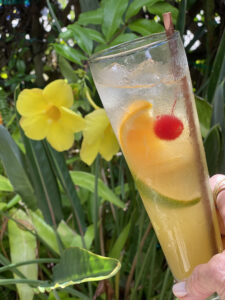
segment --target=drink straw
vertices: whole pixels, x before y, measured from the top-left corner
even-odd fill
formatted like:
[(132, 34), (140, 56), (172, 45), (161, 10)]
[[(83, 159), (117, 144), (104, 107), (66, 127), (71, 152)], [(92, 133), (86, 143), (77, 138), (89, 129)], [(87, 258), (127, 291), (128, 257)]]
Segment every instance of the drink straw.
[[(168, 13), (164, 13), (163, 16), (164, 25), (167, 37), (169, 41), (169, 46), (171, 54), (171, 58), (172, 62), (171, 66), (172, 72), (174, 79), (175, 80), (179, 78), (180, 69), (176, 64), (175, 60), (177, 56), (178, 49), (176, 41), (170, 38), (174, 35), (174, 26), (172, 20), (171, 12), (166, 12)], [(172, 106), (171, 113), (172, 115), (174, 112), (174, 111), (177, 101), (177, 96), (178, 92), (176, 88), (175, 95), (175, 99)]]
[(172, 22), (172, 19), (171, 12), (166, 12), (168, 13), (164, 13), (163, 16), (164, 25), (167, 37), (171, 37), (173, 35), (174, 31), (174, 26)]
[[(190, 130), (190, 135), (192, 138), (193, 148), (194, 150), (196, 167), (198, 171), (199, 181), (204, 209), (210, 224), (211, 233), (209, 236), (213, 238), (214, 249), (214, 253), (218, 252), (218, 246), (216, 237), (219, 232), (214, 224), (215, 216), (215, 211), (211, 211), (215, 208), (211, 207), (212, 202), (210, 198), (210, 193), (208, 185), (205, 179), (205, 172), (204, 167), (205, 163), (203, 155), (204, 155), (204, 149), (200, 149), (201, 145), (199, 142), (201, 141), (201, 137), (198, 133), (195, 124), (195, 120), (193, 108), (192, 103), (192, 97), (190, 93), (191, 86), (189, 86), (187, 76), (182, 74), (182, 68), (176, 64), (176, 58), (178, 53), (178, 49), (177, 40), (171, 38), (174, 34), (174, 26), (172, 21), (171, 12), (163, 13), (163, 17), (164, 25), (165, 29), (168, 40), (169, 48), (171, 53), (172, 67), (172, 71), (175, 81), (180, 81), (180, 92), (184, 98), (189, 126)], [(172, 114), (177, 100), (177, 90), (175, 94), (175, 99), (172, 110)]]

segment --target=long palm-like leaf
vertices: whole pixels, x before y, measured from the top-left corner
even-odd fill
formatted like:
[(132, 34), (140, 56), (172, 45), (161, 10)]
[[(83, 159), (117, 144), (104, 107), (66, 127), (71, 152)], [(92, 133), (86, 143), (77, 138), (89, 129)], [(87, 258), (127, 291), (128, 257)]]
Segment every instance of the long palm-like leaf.
[(45, 148), (48, 152), (52, 167), (53, 168), (56, 175), (59, 179), (71, 203), (71, 204), (76, 222), (77, 223), (77, 227), (82, 236), (85, 230), (85, 224), (84, 213), (81, 205), (80, 200), (77, 194), (72, 180), (65, 162), (65, 158), (64, 158), (63, 154), (56, 151), (49, 145), (45, 142)]
[(216, 89), (220, 82), (221, 78), (224, 78), (225, 74), (225, 54), (224, 56), (225, 50), (225, 30), (224, 30), (220, 43), (214, 62), (212, 69), (208, 86), (207, 97), (209, 102), (211, 102), (213, 101), (213, 97), (215, 93)]
[(42, 212), (46, 222), (51, 225), (56, 226), (60, 222), (63, 217), (59, 189), (56, 178), (51, 167), (49, 160), (42, 142), (37, 141), (33, 141), (29, 139), (24, 136), (24, 143), (26, 148), (26, 152), (28, 161), (28, 165), (31, 176), (37, 197), (38, 201), (38, 205)]
[(0, 125), (0, 159), (2, 162), (5, 169), (7, 175), (14, 188), (14, 191), (18, 193), (22, 198), (26, 205), (32, 209), (36, 209), (36, 200), (33, 188), (26, 172), (25, 159), (24, 154), (20, 150), (16, 144), (7, 130), (4, 126)]

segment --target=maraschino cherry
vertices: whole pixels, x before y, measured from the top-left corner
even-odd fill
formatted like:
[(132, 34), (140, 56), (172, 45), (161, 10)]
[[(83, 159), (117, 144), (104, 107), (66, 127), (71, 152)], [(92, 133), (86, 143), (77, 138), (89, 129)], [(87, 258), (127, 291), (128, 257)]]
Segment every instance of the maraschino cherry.
[(165, 140), (173, 140), (179, 137), (182, 132), (184, 127), (182, 121), (172, 114), (173, 115), (165, 114), (167, 115), (163, 115), (157, 116), (155, 122), (154, 127), (154, 131), (155, 133), (160, 139)]

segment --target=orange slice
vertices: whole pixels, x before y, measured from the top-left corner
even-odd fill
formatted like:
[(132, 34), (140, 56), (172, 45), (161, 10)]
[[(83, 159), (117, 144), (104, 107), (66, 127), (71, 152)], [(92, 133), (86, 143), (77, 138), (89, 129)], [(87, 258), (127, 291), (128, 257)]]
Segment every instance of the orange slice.
[[(127, 112), (121, 122), (118, 135), (120, 143), (128, 164), (138, 184), (139, 190), (146, 190), (145, 186), (152, 190), (151, 194), (158, 194), (157, 202), (161, 199), (161, 203), (173, 203), (177, 206), (192, 205), (199, 201), (199, 187), (196, 170), (193, 157), (193, 149), (189, 140), (176, 141), (163, 141), (156, 136), (154, 130), (154, 122), (152, 108), (152, 104), (144, 100), (137, 100), (128, 108)], [(184, 202), (190, 201), (189, 205)]]
[(135, 172), (137, 174), (139, 169), (146, 168), (146, 162), (147, 164), (151, 163), (152, 157), (156, 155), (156, 149), (160, 144), (160, 140), (156, 136), (153, 129), (152, 104), (144, 100), (138, 100), (133, 103), (129, 108), (122, 121), (119, 131), (119, 138), (122, 149), (130, 166)]

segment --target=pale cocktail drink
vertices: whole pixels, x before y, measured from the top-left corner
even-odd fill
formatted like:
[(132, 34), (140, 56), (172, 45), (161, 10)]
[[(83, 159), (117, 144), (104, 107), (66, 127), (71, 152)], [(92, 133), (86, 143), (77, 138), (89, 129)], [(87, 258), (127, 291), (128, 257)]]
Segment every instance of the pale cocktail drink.
[(207, 262), (213, 255), (223, 250), (212, 196), (208, 182), (208, 176), (204, 153), (194, 101), (188, 67), (185, 54), (178, 33), (174, 33), (170, 39), (170, 43), (176, 43), (176, 57), (174, 63), (178, 65), (175, 76), (172, 63), (170, 46), (166, 35), (162, 33), (117, 46), (96, 55), (90, 61), (91, 69), (97, 89), (119, 142), (159, 241), (174, 276), (178, 280), (182, 280), (188, 277), (196, 265)]

